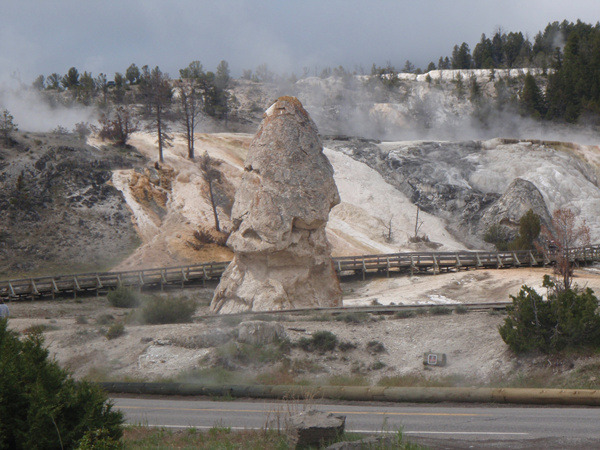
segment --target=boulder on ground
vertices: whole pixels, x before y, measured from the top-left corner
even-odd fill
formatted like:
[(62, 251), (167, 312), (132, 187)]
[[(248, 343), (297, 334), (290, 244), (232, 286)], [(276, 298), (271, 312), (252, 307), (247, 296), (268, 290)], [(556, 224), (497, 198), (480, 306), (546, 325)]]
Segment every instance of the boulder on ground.
[(517, 177), (509, 186), (503, 195), (499, 198), (486, 210), (481, 219), (480, 224), (480, 232), (483, 234), (493, 225), (497, 224), (505, 228), (508, 233), (513, 235), (518, 232), (519, 222), (522, 216), (530, 209), (540, 217), (540, 223), (546, 226), (551, 226), (551, 218), (545, 202), (541, 193), (535, 185), (529, 181)]
[(332, 261), (325, 230), (330, 210), (341, 201), (333, 177), (333, 168), (325, 155), (316, 127), (299, 101), (293, 97), (281, 97), (266, 112), (262, 123), (250, 147), (241, 183), (236, 193), (232, 214), (233, 229), (227, 243), (236, 255), (222, 277), (211, 304), (212, 312), (231, 313), (252, 310), (277, 310), (304, 307), (337, 306), (341, 304), (341, 291)]
[(238, 325), (238, 342), (254, 345), (267, 345), (284, 339), (287, 337), (284, 329), (281, 324), (262, 321), (244, 321)]
[(288, 433), (288, 437), (291, 448), (302, 448), (310, 446), (321, 446), (336, 439), (344, 432), (346, 416), (315, 410), (308, 410), (297, 414), (291, 417)]

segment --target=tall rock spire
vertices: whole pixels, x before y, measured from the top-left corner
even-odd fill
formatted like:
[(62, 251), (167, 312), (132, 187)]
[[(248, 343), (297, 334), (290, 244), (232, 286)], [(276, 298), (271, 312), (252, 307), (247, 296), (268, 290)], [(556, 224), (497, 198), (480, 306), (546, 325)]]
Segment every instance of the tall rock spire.
[(340, 200), (333, 176), (333, 168), (326, 157), (314, 123), (298, 99), (291, 97), (281, 97), (267, 110), (249, 151), (242, 180), (236, 194), (232, 212), (233, 229), (227, 244), (235, 253), (234, 259), (222, 277), (211, 304), (212, 312), (230, 313), (245, 311), (275, 310), (304, 307), (337, 306), (341, 304), (341, 292), (338, 279), (331, 260), (330, 249), (325, 232), (329, 212)]

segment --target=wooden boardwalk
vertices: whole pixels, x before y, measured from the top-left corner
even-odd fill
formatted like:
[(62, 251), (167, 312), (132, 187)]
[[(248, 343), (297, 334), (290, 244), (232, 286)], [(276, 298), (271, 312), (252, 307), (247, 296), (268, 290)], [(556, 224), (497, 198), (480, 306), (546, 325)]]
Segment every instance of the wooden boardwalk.
[[(164, 288), (168, 286), (178, 286), (182, 287), (201, 284), (220, 278), (230, 262), (212, 262), (204, 264), (118, 272), (86, 273), (16, 279), (0, 281), (0, 297), (6, 300), (33, 299), (72, 295), (73, 296), (92, 293), (102, 293), (121, 285), (143, 289)], [(553, 264), (556, 260), (555, 254), (533, 250), (523, 251), (491, 252), (470, 251), (448, 252), (422, 252), (369, 255), (350, 257), (335, 257), (332, 261), (338, 274), (342, 277), (359, 275), (364, 279), (371, 274), (382, 276), (401, 273), (427, 273), (436, 274), (442, 272), (465, 270), (476, 268), (504, 268), (544, 266)], [(587, 264), (600, 261), (600, 245), (594, 245), (570, 250), (570, 259), (576, 264)]]

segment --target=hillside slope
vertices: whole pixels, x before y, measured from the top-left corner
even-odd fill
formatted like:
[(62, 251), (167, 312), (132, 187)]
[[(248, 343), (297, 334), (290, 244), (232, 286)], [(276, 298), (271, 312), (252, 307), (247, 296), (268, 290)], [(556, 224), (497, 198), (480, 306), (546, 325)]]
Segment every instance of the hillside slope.
[(77, 272), (89, 270), (106, 270), (130, 253), (140, 242), (132, 224), (130, 211), (118, 190), (109, 183), (114, 169), (138, 167), (142, 162), (140, 155), (136, 152), (118, 150), (107, 147), (101, 149), (90, 146), (70, 135), (21, 133), (15, 136), (17, 142), (10, 148), (0, 148), (0, 277), (14, 277), (34, 274)]

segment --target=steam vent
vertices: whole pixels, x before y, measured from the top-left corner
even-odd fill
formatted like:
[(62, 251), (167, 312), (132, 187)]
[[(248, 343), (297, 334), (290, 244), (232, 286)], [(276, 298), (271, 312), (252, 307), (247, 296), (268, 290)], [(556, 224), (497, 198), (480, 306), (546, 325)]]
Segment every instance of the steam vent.
[(329, 212), (340, 200), (333, 176), (333, 168), (325, 155), (314, 123), (298, 99), (294, 97), (280, 97), (267, 111), (250, 147), (241, 183), (236, 193), (232, 214), (233, 230), (226, 244), (234, 251), (234, 258), (222, 277), (211, 304), (211, 311), (221, 313), (273, 310), (323, 306), (339, 306), (341, 302), (341, 288), (331, 260), (330, 249), (325, 232)]

